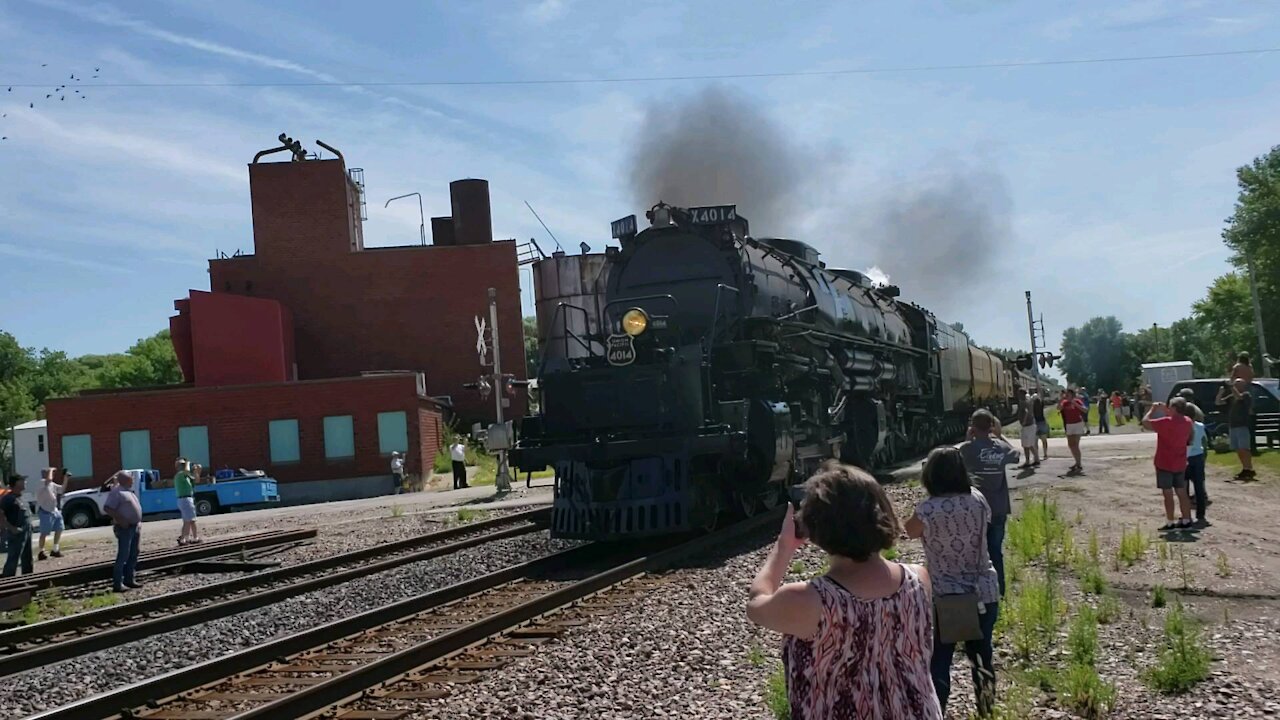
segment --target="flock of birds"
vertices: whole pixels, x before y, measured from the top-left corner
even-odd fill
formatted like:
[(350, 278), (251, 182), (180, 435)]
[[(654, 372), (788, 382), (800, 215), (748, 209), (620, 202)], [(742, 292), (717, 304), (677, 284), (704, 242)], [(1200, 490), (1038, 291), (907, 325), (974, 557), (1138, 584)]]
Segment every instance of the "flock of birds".
[[(37, 103), (52, 102), (65, 102), (67, 98), (86, 100), (88, 96), (73, 84), (85, 81), (84, 73), (71, 72), (67, 81), (53, 88), (45, 94), (43, 100), (37, 98), (28, 101), (28, 109), (32, 110), (36, 109)], [(92, 73), (88, 79), (98, 79), (101, 71), (100, 67), (94, 67)], [(8, 117), (8, 112), (0, 112), (0, 121)], [(9, 139), (7, 134), (0, 134), (0, 141)], [(9, 85), (6, 92), (13, 93), (15, 88)], [(41, 68), (48, 68), (48, 63), (42, 63)], [(29, 90), (33, 88), (24, 88)]]

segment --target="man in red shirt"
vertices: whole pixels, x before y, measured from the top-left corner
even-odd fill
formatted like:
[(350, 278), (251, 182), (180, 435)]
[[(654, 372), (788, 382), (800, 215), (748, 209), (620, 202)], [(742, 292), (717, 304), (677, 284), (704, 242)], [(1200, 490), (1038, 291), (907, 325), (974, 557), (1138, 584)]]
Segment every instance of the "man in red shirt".
[[(1157, 444), (1154, 460), (1157, 478), (1157, 487), (1162, 490), (1167, 522), (1160, 530), (1188, 529), (1192, 524), (1186, 474), (1187, 462), (1187, 448), (1190, 443), (1194, 426), (1186, 400), (1178, 396), (1171, 403), (1165, 411), (1165, 403), (1155, 402), (1142, 419), (1142, 426), (1157, 433)], [(1181, 519), (1174, 520), (1174, 495), (1176, 491)], [(1152, 415), (1159, 411), (1164, 411), (1164, 417), (1152, 419)]]
[(1082, 467), (1080, 445), (1080, 437), (1086, 433), (1087, 415), (1083, 404), (1078, 397), (1074, 389), (1067, 389), (1059, 403), (1059, 409), (1063, 422), (1068, 446), (1075, 462), (1069, 469), (1069, 472), (1082, 472)]

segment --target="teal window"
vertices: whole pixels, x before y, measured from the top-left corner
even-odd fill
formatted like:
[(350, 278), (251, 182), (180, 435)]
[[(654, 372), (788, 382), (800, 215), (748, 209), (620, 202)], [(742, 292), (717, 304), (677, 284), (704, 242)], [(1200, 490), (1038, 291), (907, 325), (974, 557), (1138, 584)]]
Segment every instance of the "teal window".
[(149, 469), (153, 467), (151, 458), (150, 435), (148, 430), (135, 430), (120, 432), (120, 448), (121, 464), (123, 469)]
[(352, 458), (355, 454), (353, 431), (353, 416), (346, 415), (344, 416), (330, 416), (323, 419), (325, 454), (326, 459), (333, 459)]
[(272, 420), (269, 424), (270, 459), (273, 464), (288, 463), (300, 461), (300, 450), (298, 420), (294, 419)]
[(186, 426), (178, 428), (178, 436), (179, 454), (194, 464), (200, 464), (206, 468), (210, 467), (208, 431), (207, 426)]
[(393, 452), (407, 453), (408, 449), (407, 416), (404, 411), (379, 413), (377, 417), (379, 444), (379, 453), (387, 456)]
[(62, 446), (62, 465), (74, 476), (84, 478), (93, 476), (91, 442), (91, 436), (87, 434), (63, 436), (61, 440)]

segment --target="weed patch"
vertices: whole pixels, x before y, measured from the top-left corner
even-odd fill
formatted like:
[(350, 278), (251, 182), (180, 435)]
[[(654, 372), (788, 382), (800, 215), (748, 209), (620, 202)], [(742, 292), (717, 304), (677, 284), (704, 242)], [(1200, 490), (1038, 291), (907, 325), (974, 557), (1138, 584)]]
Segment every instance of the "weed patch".
[(1083, 606), (1073, 620), (1068, 635), (1067, 642), (1071, 663), (1090, 666), (1095, 664), (1098, 647), (1098, 635), (1097, 630), (1098, 620), (1094, 610), (1088, 606)]
[(1211, 656), (1204, 644), (1199, 630), (1185, 613), (1180, 603), (1176, 603), (1166, 617), (1164, 627), (1164, 646), (1157, 662), (1146, 674), (1148, 685), (1161, 692), (1172, 694), (1186, 692), (1208, 676)]
[(1090, 720), (1100, 720), (1106, 717), (1114, 705), (1116, 697), (1116, 689), (1113, 684), (1103, 681), (1093, 666), (1089, 664), (1073, 663), (1058, 676), (1056, 689), (1059, 702), (1075, 711), (1079, 715)]
[(1160, 584), (1157, 584), (1153, 587), (1151, 605), (1154, 608), (1161, 608), (1165, 607), (1167, 603), (1166, 592), (1164, 586)]
[(1232, 573), (1227, 556), (1224, 552), (1219, 551), (1216, 562), (1217, 574), (1221, 577), (1225, 578), (1230, 577)]
[(1070, 537), (1066, 523), (1061, 519), (1057, 502), (1044, 495), (1027, 501), (1018, 515), (1008, 522), (1007, 542), (1014, 554), (1026, 563), (1042, 562), (1048, 566), (1061, 565), (1068, 561), (1072, 553)]
[(1104, 595), (1099, 602), (1096, 611), (1098, 622), (1102, 624), (1110, 624), (1118, 619), (1121, 610), (1119, 601), (1113, 595)]
[(766, 656), (764, 651), (758, 642), (753, 642), (748, 651), (747, 655), (747, 659), (750, 664), (755, 667), (763, 667), (766, 662)]
[(1132, 533), (1126, 529), (1122, 529), (1121, 541), (1117, 551), (1117, 558), (1127, 566), (1132, 566), (1144, 557), (1149, 547), (1150, 539), (1142, 533), (1140, 527), (1135, 527)]
[(765, 696), (766, 705), (777, 720), (790, 720), (791, 716), (790, 706), (787, 691), (785, 672), (780, 664), (767, 680)]
[(897, 559), (899, 555), (899, 552), (896, 547), (891, 547), (883, 550), (881, 552), (882, 557), (886, 560), (893, 561)]
[(482, 518), (484, 514), (483, 511), (467, 508), (462, 508), (457, 510), (456, 517), (457, 521), (464, 523), (471, 522)]

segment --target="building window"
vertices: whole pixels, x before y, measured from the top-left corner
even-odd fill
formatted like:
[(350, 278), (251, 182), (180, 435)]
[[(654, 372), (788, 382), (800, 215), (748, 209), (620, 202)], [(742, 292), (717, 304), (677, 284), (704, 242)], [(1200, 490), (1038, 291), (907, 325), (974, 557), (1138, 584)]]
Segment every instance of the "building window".
[(325, 455), (326, 459), (342, 459), (353, 458), (355, 454), (353, 430), (353, 418), (349, 415), (342, 416), (327, 416), (323, 420)]
[(379, 442), (379, 453), (387, 456), (393, 452), (407, 453), (408, 448), (407, 417), (404, 411), (379, 413), (377, 417)]
[(120, 432), (120, 448), (121, 464), (123, 469), (149, 469), (153, 467), (151, 457), (149, 430), (135, 430)]
[(46, 451), (45, 444), (45, 434), (38, 434), (37, 436), (38, 446), (37, 450), (42, 453)]
[(300, 462), (300, 450), (298, 420), (294, 419), (272, 420), (269, 424), (270, 459), (273, 464)]
[(80, 435), (62, 436), (61, 440), (62, 450), (62, 460), (61, 465), (67, 469), (73, 476), (93, 478), (91, 436), (87, 434)]
[(186, 426), (178, 428), (178, 440), (179, 454), (194, 464), (199, 464), (206, 468), (211, 467), (210, 459), (208, 433), (207, 426)]

